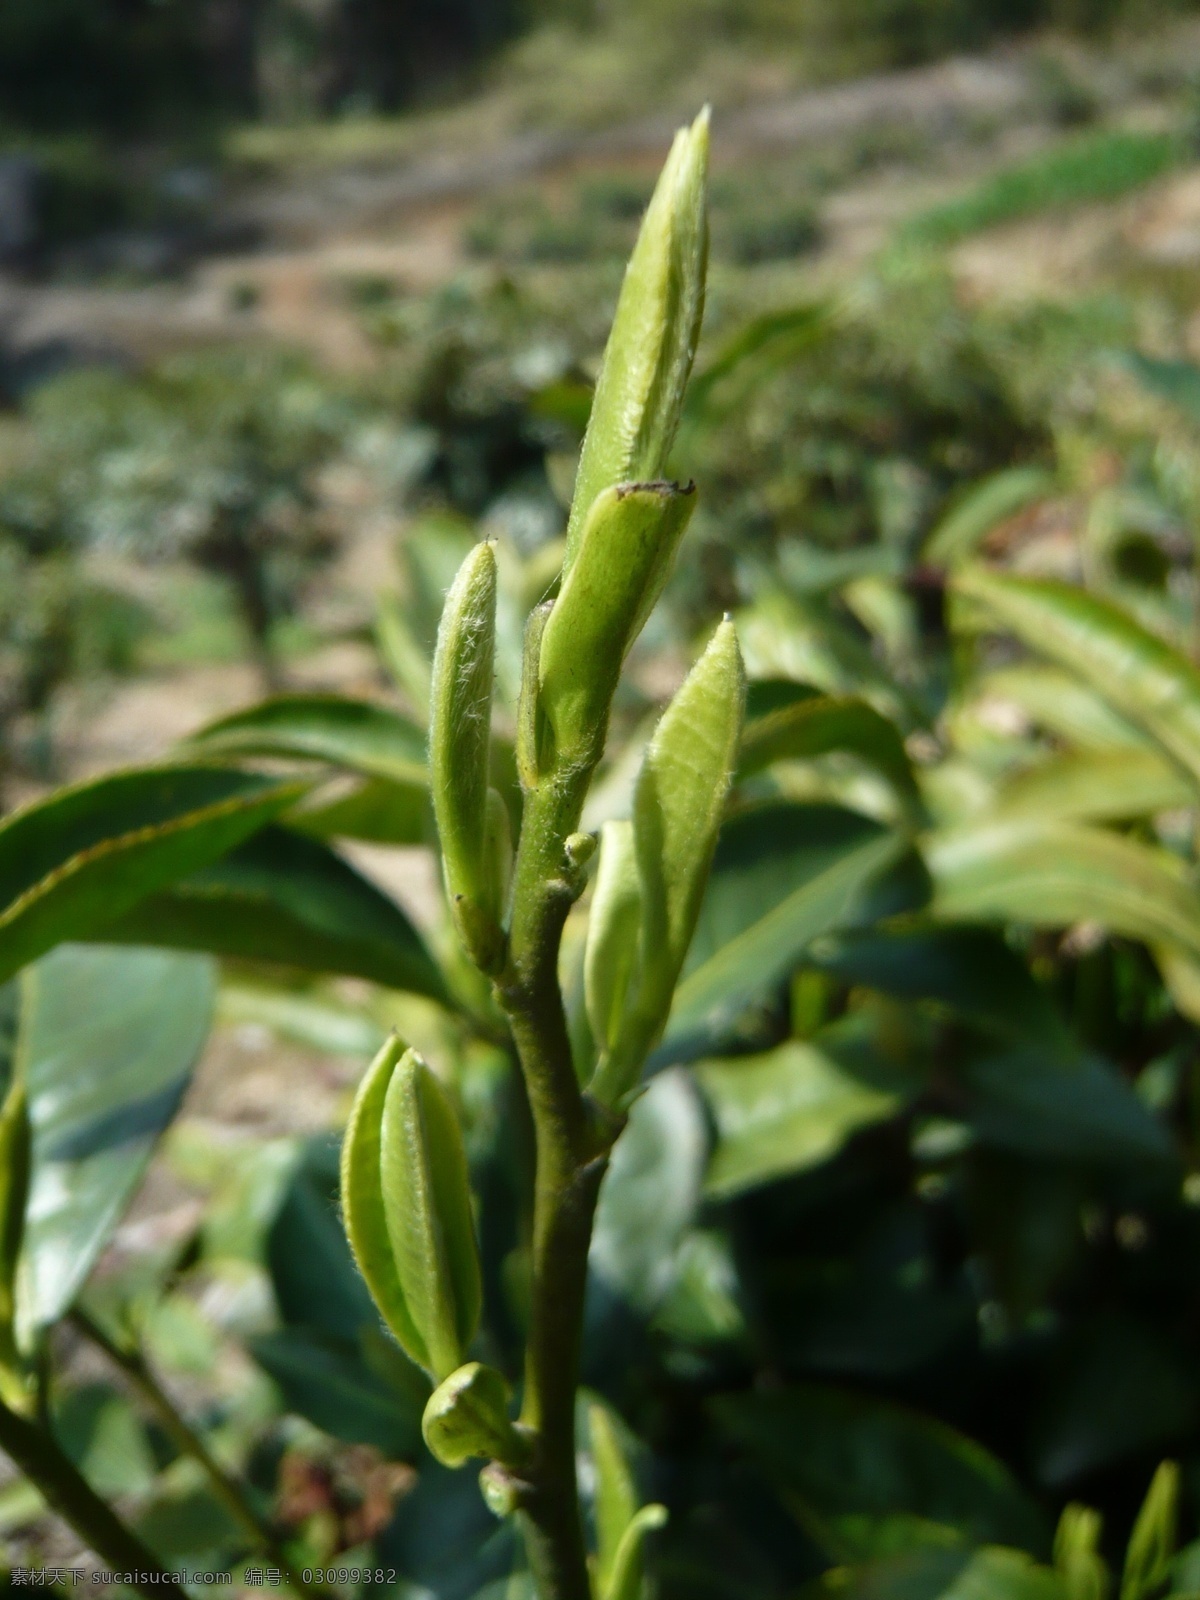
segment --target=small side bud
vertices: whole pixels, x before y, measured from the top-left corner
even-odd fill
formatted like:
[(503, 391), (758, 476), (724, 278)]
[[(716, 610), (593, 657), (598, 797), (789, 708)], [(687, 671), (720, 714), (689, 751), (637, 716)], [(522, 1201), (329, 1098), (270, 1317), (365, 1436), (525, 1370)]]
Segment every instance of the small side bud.
[(695, 926), (736, 761), (744, 708), (745, 679), (734, 625), (728, 619), (720, 624), (710, 643), (666, 711), (648, 747), (635, 787), (633, 829), (638, 878), (641, 888), (641, 924), (635, 992), (608, 1058), (602, 1060), (591, 1088), (594, 1097), (613, 1106), (634, 1088), (645, 1057), (660, 1037)]
[(508, 1470), (497, 1462), (492, 1462), (482, 1470), (479, 1476), (479, 1486), (486, 1506), (497, 1519), (504, 1520), (514, 1515), (521, 1505), (520, 1486)]
[(654, 480), (663, 475), (681, 413), (684, 392), (694, 359), (703, 313), (708, 252), (707, 179), (710, 116), (706, 108), (689, 127), (678, 131), (648, 207), (628, 265), (598, 380), (575, 482), (563, 567), (564, 581), (569, 577), (580, 547), (584, 527), (599, 493), (617, 483)]
[(583, 832), (576, 832), (567, 837), (564, 848), (567, 861), (571, 868), (578, 870), (586, 866), (594, 854), (597, 847), (597, 840), (594, 834)]
[(489, 750), (494, 667), (497, 576), (495, 556), (490, 545), (481, 542), (468, 554), (447, 596), (439, 628), (431, 683), (429, 751), (432, 794), (447, 890), (455, 923), (472, 960), (484, 971), (495, 971), (502, 961), (504, 940), (494, 883), (487, 870), (487, 833)]
[(519, 1465), (529, 1451), (507, 1414), (511, 1392), (501, 1373), (476, 1361), (457, 1369), (436, 1389), (426, 1405), (422, 1423), (423, 1436), (432, 1454), (444, 1465), (455, 1469), (473, 1457), (499, 1461), (510, 1466)]

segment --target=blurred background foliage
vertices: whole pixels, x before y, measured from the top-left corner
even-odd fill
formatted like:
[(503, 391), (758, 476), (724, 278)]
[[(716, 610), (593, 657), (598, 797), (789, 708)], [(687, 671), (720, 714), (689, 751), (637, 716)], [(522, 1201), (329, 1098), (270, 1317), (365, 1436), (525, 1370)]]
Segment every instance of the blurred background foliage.
[[(56, 1372), (48, 1402), (63, 1446), (163, 1557), (246, 1570), (260, 1558), (146, 1385), (157, 1381), (301, 1561), (397, 1571), (396, 1596), (521, 1596), (509, 1534), (420, 1444), (421, 1379), (380, 1333), (336, 1220), (336, 1136), (364, 1062), (393, 1025), (453, 1084), (467, 1127), (488, 1283), (483, 1356), (512, 1374), (523, 1314), (529, 1123), (495, 1013), (454, 959), (431, 861), (422, 749), (429, 657), (445, 587), (479, 532), (495, 536), (501, 564), (498, 785), (520, 805), (508, 755), (524, 613), (551, 585), (597, 361), (656, 158), (616, 141), (418, 206), (347, 224), (344, 194), (519, 139), (609, 132), (710, 91), (718, 98), (710, 308), (675, 463), (701, 490), (684, 558), (622, 684), (609, 761), (587, 825), (621, 814), (648, 725), (722, 610), (736, 613), (752, 682), (750, 736), (691, 970), (815, 885), (842, 898), (792, 946), (764, 934), (749, 980), (663, 1048), (608, 1180), (593, 1262), (586, 1382), (615, 1412), (644, 1490), (672, 1509), (650, 1563), (662, 1599), (1099, 1600), (1200, 1592), (1200, 1004), (1194, 780), (1112, 702), (1112, 684), (1047, 660), (1037, 638), (952, 592), (964, 562), (1075, 584), (1194, 661), (1200, 504), (1200, 234), (1195, 7), (1088, 0), (472, 4), (11, 0), (0, 9), (4, 317), (32, 304), (48, 321), (0, 345), (0, 797), (9, 809), (124, 760), (156, 758), (216, 719), (192, 751), (320, 776), (305, 807), (93, 946), (65, 946), (37, 968), (48, 996), (93, 995), (125, 1079), (96, 1051), (65, 1094), (52, 1006), (21, 1021), (64, 1118), (131, 1137), (107, 1189), (114, 1234), (81, 1205), (45, 1222), (46, 1260), (65, 1237), (89, 1283), (46, 1281)], [(1021, 81), (1015, 99), (875, 116), (753, 145), (736, 116), (793, 94), (970, 50)], [(76, 1547), (13, 1475), (0, 1482), (0, 1530), (12, 1559), (64, 1563)], [(60, 338), (54, 320), (84, 307), (104, 338)], [(26, 1000), (0, 988), (0, 1063)]]

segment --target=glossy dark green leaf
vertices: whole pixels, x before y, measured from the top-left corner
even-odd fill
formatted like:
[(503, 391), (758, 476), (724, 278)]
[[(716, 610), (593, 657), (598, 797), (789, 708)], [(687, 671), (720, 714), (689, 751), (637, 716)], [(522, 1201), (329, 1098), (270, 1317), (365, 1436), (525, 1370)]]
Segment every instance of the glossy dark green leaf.
[(207, 754), (236, 757), (267, 756), (319, 761), (401, 784), (427, 783), (425, 730), (390, 708), (373, 702), (323, 694), (281, 695), (211, 723), (190, 737), (189, 744)]
[(153, 892), (221, 857), (294, 803), (309, 787), (216, 768), (172, 767), (130, 771), (61, 791), (6, 818), (0, 829), (0, 981), (63, 940), (91, 938), (97, 928)]
[(959, 1531), (968, 1541), (1029, 1547), (1041, 1544), (1041, 1518), (1005, 1466), (985, 1449), (948, 1426), (914, 1410), (831, 1386), (803, 1384), (763, 1392), (724, 1395), (710, 1403), (718, 1424), (786, 1498), (803, 1506), (807, 1524), (822, 1531), (831, 1553), (852, 1559), (860, 1546), (885, 1537), (887, 1519), (899, 1516), (915, 1517)]
[(1167, 1131), (1116, 1069), (1094, 1056), (1069, 1058), (1028, 1047), (967, 1062), (959, 1071), (968, 1102), (968, 1118), (982, 1141), (1019, 1153), (1084, 1162), (1154, 1164), (1172, 1160), (1173, 1144)]
[(858, 1130), (898, 1115), (919, 1087), (882, 1063), (849, 1059), (842, 1062), (814, 1045), (792, 1040), (765, 1054), (701, 1063), (695, 1070), (715, 1121), (717, 1140), (705, 1181), (706, 1194), (723, 1198), (820, 1163), (835, 1155)]
[(50, 1324), (69, 1307), (142, 1178), (157, 1139), (177, 1109), (208, 1031), (215, 995), (215, 973), (205, 958), (161, 951), (64, 945), (24, 972), (17, 1051), (27, 1087), (32, 1128), (32, 1179), (18, 1289), (19, 1323), (28, 1330)]
[(986, 821), (926, 838), (923, 852), (935, 884), (934, 914), (949, 920), (1009, 919), (1040, 927), (1064, 927), (1080, 921), (1095, 921), (1109, 931), (1150, 943), (1176, 944), (1193, 956), (1200, 953), (1200, 900), (1184, 865), (1176, 857), (1117, 835), (1081, 825), (1020, 820)]
[(747, 722), (742, 738), (738, 771), (739, 778), (745, 778), (778, 760), (805, 760), (840, 750), (854, 754), (878, 770), (908, 805), (916, 806), (918, 791), (904, 744), (895, 725), (863, 700), (847, 697), (824, 696), (805, 699)]
[(957, 925), (950, 927), (924, 925), (891, 931), (868, 928), (825, 935), (812, 945), (805, 959), (846, 983), (868, 987), (905, 1000), (932, 1000), (991, 1032), (1011, 1037), (1037, 1037), (1053, 1043), (1066, 1043), (1065, 1027), (1046, 991), (1035, 982), (1027, 966), (997, 932), (987, 928)]
[(405, 1395), (394, 1391), (365, 1364), (354, 1348), (302, 1328), (291, 1327), (250, 1340), (252, 1355), (279, 1386), (287, 1409), (305, 1418), (335, 1438), (374, 1446), (394, 1458), (411, 1457), (420, 1445), (419, 1408), (414, 1409)]
[[(683, 979), (676, 993), (666, 1040), (678, 1047), (691, 1038), (716, 1040), (748, 1003), (762, 996), (793, 970), (812, 941), (822, 933), (878, 914), (890, 872), (903, 858), (907, 846), (901, 838), (858, 814), (835, 807), (775, 803), (738, 814), (723, 828)], [(898, 872), (893, 878), (899, 893), (897, 910), (919, 898), (924, 886)]]
[(1063, 583), (1015, 577), (973, 568), (956, 579), (959, 591), (982, 605), (1033, 650), (1075, 673), (1120, 715), (1152, 737), (1196, 782), (1200, 782), (1200, 672), (1192, 662), (1107, 600)]
[(1045, 1391), (1035, 1416), (1031, 1442), (1031, 1465), (1038, 1481), (1056, 1491), (1121, 1462), (1163, 1454), (1190, 1432), (1200, 1411), (1200, 1396), (1192, 1360), (1168, 1329), (1121, 1311), (1105, 1312), (1086, 1321), (1059, 1345), (1048, 1371)]
[(101, 927), (94, 937), (116, 942), (153, 943), (318, 972), (338, 973), (444, 1000), (447, 992), (439, 969), (404, 911), (326, 845), (281, 827), (269, 827), (219, 861), (149, 897), (124, 916)]

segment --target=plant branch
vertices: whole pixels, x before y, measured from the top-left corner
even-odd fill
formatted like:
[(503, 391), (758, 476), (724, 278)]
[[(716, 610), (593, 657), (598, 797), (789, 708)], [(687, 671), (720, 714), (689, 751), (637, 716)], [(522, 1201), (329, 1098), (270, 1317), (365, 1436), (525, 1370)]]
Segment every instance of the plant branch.
[(186, 1590), (171, 1577), (141, 1541), (97, 1495), (51, 1435), (0, 1402), (0, 1446), (40, 1492), (50, 1507), (64, 1518), (90, 1549), (114, 1571), (123, 1574), (128, 1585), (153, 1600), (164, 1595), (187, 1600)]
[(552, 777), (527, 796), (515, 872), (509, 965), (497, 990), (511, 1023), (532, 1109), (537, 1150), (533, 1236), (531, 1319), (527, 1348), (522, 1422), (533, 1431), (536, 1449), (521, 1498), (521, 1521), (540, 1600), (591, 1600), (576, 1481), (574, 1420), (589, 1246), (596, 1202), (611, 1143), (611, 1131), (601, 1132), (576, 1079), (556, 967), (562, 930), (574, 896), (564, 844), (577, 825), (588, 774), (576, 772), (563, 780)]
[(156, 1416), (177, 1449), (200, 1466), (219, 1501), (242, 1531), (282, 1570), (291, 1586), (301, 1595), (314, 1596), (323, 1592), (309, 1587), (293, 1574), (287, 1554), (270, 1525), (252, 1507), (239, 1483), (222, 1468), (202, 1438), (179, 1411), (154, 1374), (137, 1346), (123, 1346), (112, 1339), (81, 1307), (75, 1307), (69, 1317), (76, 1329), (119, 1367)]

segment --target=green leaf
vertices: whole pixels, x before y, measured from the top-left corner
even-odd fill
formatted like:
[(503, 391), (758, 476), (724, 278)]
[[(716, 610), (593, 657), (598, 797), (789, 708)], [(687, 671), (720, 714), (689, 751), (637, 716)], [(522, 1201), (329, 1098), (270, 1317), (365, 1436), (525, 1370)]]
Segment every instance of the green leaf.
[[(694, 1039), (713, 1041), (729, 1031), (740, 1011), (790, 974), (816, 936), (865, 917), (873, 890), (902, 858), (907, 847), (903, 838), (833, 807), (765, 807), (738, 817), (725, 829), (693, 949), (693, 963), (676, 992), (666, 1039), (677, 1049)], [(809, 839), (795, 833), (810, 817), (814, 828)]]
[(450, 907), (460, 936), (474, 963), (484, 971), (494, 970), (503, 958), (504, 942), (497, 888), (486, 862), (490, 727), (494, 672), (497, 579), (495, 555), (490, 544), (482, 541), (468, 554), (448, 594), (438, 633), (430, 700), (430, 767), (434, 808)]
[(399, 1343), (419, 1365), (429, 1367), (428, 1352), (416, 1325), (400, 1279), (388, 1231), (382, 1184), (382, 1128), (384, 1105), (394, 1071), (406, 1047), (394, 1037), (384, 1045), (359, 1086), (342, 1144), (340, 1190), (345, 1230), (356, 1263), (382, 1317)]
[(318, 761), (400, 784), (426, 784), (425, 732), (410, 720), (383, 705), (329, 694), (292, 694), (278, 696), (207, 725), (188, 739), (188, 745), (206, 754), (235, 757), (264, 756)]
[(352, 1347), (302, 1328), (290, 1327), (249, 1340), (252, 1355), (280, 1387), (287, 1409), (304, 1417), (335, 1438), (374, 1446), (395, 1460), (413, 1456), (419, 1440), (419, 1408), (415, 1412), (407, 1396), (393, 1390), (361, 1360)]
[(591, 1091), (605, 1103), (614, 1103), (634, 1087), (646, 1055), (661, 1034), (698, 917), (736, 757), (744, 702), (745, 683), (734, 624), (727, 620), (721, 626), (669, 706), (647, 748), (635, 787), (633, 829), (641, 894), (641, 920), (636, 980), (612, 1050), (598, 1065)]
[(176, 1112), (209, 1028), (215, 996), (213, 964), (203, 958), (150, 950), (124, 950), (64, 945), (23, 974), (17, 1058), (27, 1088), (32, 1132), (31, 1188), (19, 1277), (19, 1324), (25, 1334), (54, 1322), (68, 1309), (141, 1180), (159, 1134)]
[(1068, 823), (1016, 821), (986, 822), (926, 838), (923, 851), (935, 884), (934, 914), (948, 920), (1010, 919), (1035, 926), (1062, 927), (1081, 921), (1096, 921), (1111, 932), (1150, 943), (1177, 944), (1192, 955), (1200, 954), (1200, 903), (1185, 866), (1173, 856), (1111, 833)]
[(1121, 1587), (1121, 1600), (1149, 1600), (1169, 1578), (1177, 1541), (1176, 1528), (1180, 1481), (1179, 1466), (1167, 1460), (1158, 1467), (1132, 1531), (1127, 1551)]
[(1046, 993), (1032, 977), (1027, 966), (995, 930), (959, 924), (954, 926), (917, 926), (894, 931), (870, 928), (825, 935), (812, 943), (805, 960), (843, 982), (874, 989), (903, 999), (935, 1001), (978, 1026), (1007, 1037), (1036, 1038), (1067, 1047), (1066, 1028)]
[(3, 820), (0, 833), (0, 982), (64, 939), (82, 940), (149, 894), (221, 857), (289, 806), (307, 790), (307, 783), (285, 783), (217, 768), (168, 767), (127, 772), (60, 791)]
[(385, 1096), (381, 1134), (381, 1175), (387, 1228), (399, 1280), (414, 1324), (428, 1353), (427, 1368), (441, 1381), (459, 1365), (475, 1333), (481, 1312), (482, 1290), (466, 1155), (457, 1115), (441, 1082), (415, 1052), (409, 1051), (398, 1061)]
[(596, 1529), (596, 1558), (595, 1585), (600, 1596), (609, 1592), (621, 1542), (638, 1509), (638, 1497), (632, 1472), (623, 1452), (614, 1420), (606, 1405), (593, 1403), (588, 1406), (588, 1429), (595, 1482), (593, 1511)]
[(455, 1469), (473, 1458), (483, 1458), (518, 1467), (528, 1451), (509, 1418), (510, 1388), (500, 1372), (475, 1361), (455, 1370), (433, 1392), (424, 1410), (422, 1425), (423, 1437), (432, 1454), (444, 1465)]
[(703, 315), (708, 246), (706, 197), (709, 121), (707, 110), (676, 136), (649, 205), (627, 268), (596, 388), (577, 473), (563, 566), (565, 581), (579, 551), (584, 525), (599, 494), (617, 484), (661, 479), (679, 420)]
[(26, 1087), (21, 1075), (13, 1072), (0, 1111), (0, 1399), (6, 1398), (6, 1371), (16, 1370), (17, 1362), (16, 1328), (17, 1274), (25, 1227), (25, 1220), (31, 1174), (31, 1130)]
[(1169, 1134), (1117, 1070), (1094, 1056), (1065, 1057), (1060, 1053), (1026, 1048), (966, 1061), (957, 1072), (967, 1097), (967, 1118), (982, 1141), (1020, 1153), (1082, 1162), (1119, 1163), (1145, 1166), (1172, 1160), (1175, 1151)]
[(926, 561), (941, 565), (950, 565), (975, 553), (979, 545), (994, 528), (1053, 491), (1054, 477), (1039, 467), (1012, 467), (993, 474), (971, 485), (934, 527), (926, 540), (922, 554)]
[(893, 1403), (827, 1385), (803, 1384), (770, 1390), (723, 1395), (709, 1403), (720, 1427), (755, 1463), (807, 1527), (837, 1560), (872, 1554), (873, 1541), (886, 1535), (886, 1520), (903, 1514), (954, 1529), (972, 1543), (1041, 1544), (1040, 1516), (1004, 1465), (979, 1445), (935, 1419)]
[(648, 1534), (665, 1526), (668, 1520), (668, 1513), (664, 1505), (652, 1504), (640, 1509), (627, 1526), (613, 1561), (611, 1577), (608, 1587), (600, 1590), (601, 1600), (641, 1600), (643, 1580), (643, 1545)]
[(427, 845), (434, 837), (430, 798), (427, 784), (402, 784), (374, 777), (363, 782), (349, 793), (305, 805), (289, 814), (289, 826), (317, 838), (350, 838), (388, 845), (413, 847)]
[(1099, 1549), (1102, 1521), (1100, 1514), (1088, 1507), (1074, 1502), (1063, 1508), (1054, 1540), (1054, 1565), (1061, 1577), (1067, 1600), (1107, 1600), (1110, 1579), (1107, 1566)]
[(1122, 353), (1120, 363), (1137, 378), (1146, 389), (1174, 405), (1192, 421), (1200, 421), (1200, 369), (1192, 362), (1152, 358), (1135, 351)]
[(94, 935), (108, 942), (153, 943), (323, 973), (345, 974), (446, 1002), (447, 991), (439, 968), (404, 912), (327, 846), (281, 827), (269, 827), (219, 861), (149, 897), (114, 922), (103, 924)]
[(1195, 803), (1195, 788), (1171, 761), (1151, 748), (1064, 753), (1040, 762), (1003, 784), (990, 808), (993, 815), (1060, 821), (1121, 821), (1187, 807)]
[(1146, 738), (1108, 706), (1097, 692), (1066, 670), (1033, 660), (992, 671), (975, 681), (976, 692), (990, 699), (1012, 702), (1035, 725), (1080, 748), (1100, 751), (1154, 748)]
[(845, 1063), (812, 1044), (792, 1040), (764, 1054), (702, 1063), (694, 1069), (713, 1114), (718, 1138), (705, 1181), (706, 1195), (722, 1199), (830, 1159), (860, 1129), (894, 1117), (905, 1107), (918, 1087), (881, 1063), (863, 1061), (852, 1055)]
[(707, 1142), (703, 1108), (695, 1091), (681, 1068), (656, 1074), (645, 1093), (636, 1100), (616, 1145), (600, 1191), (589, 1262), (595, 1277), (645, 1317), (653, 1313), (675, 1281), (680, 1251), (698, 1208)]
[(641, 919), (641, 899), (632, 823), (627, 820), (606, 821), (601, 830), (600, 855), (588, 922), (584, 969), (586, 1007), (593, 1038), (599, 1050), (609, 1050), (615, 1041), (636, 966), (638, 936)]
[(839, 750), (854, 754), (875, 768), (911, 808), (918, 804), (919, 793), (902, 739), (894, 724), (860, 698), (823, 696), (807, 698), (747, 722), (742, 738), (737, 778), (744, 779), (779, 760), (807, 760)]
[(1200, 671), (1188, 659), (1106, 600), (1059, 582), (1019, 578), (974, 568), (955, 579), (960, 592), (983, 605), (1030, 648), (1076, 674), (1120, 715), (1151, 736), (1194, 780), (1200, 784)]
[(839, 1568), (829, 1573), (814, 1594), (846, 1600), (1069, 1600), (1055, 1573), (1034, 1563), (1024, 1552), (993, 1546), (975, 1549), (933, 1547), (890, 1556), (854, 1569)]
[(663, 589), (695, 503), (695, 490), (664, 482), (636, 482), (606, 487), (596, 496), (579, 535), (578, 549), (541, 634), (538, 687), (539, 769), (595, 764), (603, 750), (610, 708), (624, 659)]

